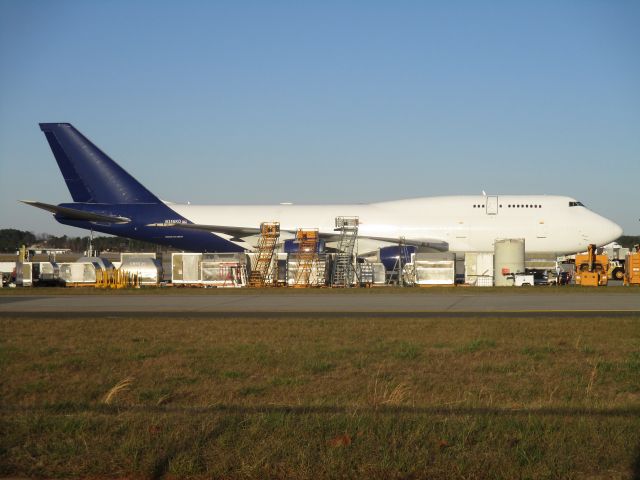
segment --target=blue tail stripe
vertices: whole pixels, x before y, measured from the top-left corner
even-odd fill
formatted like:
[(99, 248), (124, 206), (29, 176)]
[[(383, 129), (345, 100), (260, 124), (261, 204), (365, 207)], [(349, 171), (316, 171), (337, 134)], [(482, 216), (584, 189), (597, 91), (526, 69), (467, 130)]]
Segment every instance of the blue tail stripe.
[(241, 247), (213, 233), (196, 230), (188, 231), (178, 228), (156, 228), (147, 226), (154, 223), (165, 223), (172, 220), (188, 221), (161, 201), (72, 126), (67, 123), (41, 123), (40, 128), (45, 134), (68, 188), (75, 203), (63, 204), (59, 206), (110, 216), (124, 216), (132, 221), (122, 224), (70, 219), (58, 214), (55, 215), (56, 220), (63, 224), (120, 236), (138, 239), (171, 246), (188, 251), (208, 252), (243, 251)]
[(89, 192), (84, 185), (78, 174), (54, 135), (50, 132), (45, 132), (45, 135), (66, 183), (72, 197), (75, 202), (89, 202), (91, 197)]
[(67, 123), (41, 123), (40, 128), (45, 134), (64, 177), (73, 199), (77, 202), (123, 204), (138, 203), (160, 203), (160, 200), (71, 125)]

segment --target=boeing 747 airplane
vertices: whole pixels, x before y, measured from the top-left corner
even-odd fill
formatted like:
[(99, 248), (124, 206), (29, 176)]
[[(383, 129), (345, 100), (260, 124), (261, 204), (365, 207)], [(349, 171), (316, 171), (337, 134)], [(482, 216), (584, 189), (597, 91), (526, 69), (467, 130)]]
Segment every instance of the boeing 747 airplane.
[(321, 205), (260, 205), (220, 206), (177, 204), (160, 200), (69, 123), (41, 123), (40, 127), (47, 139), (74, 202), (56, 205), (33, 201), (22, 202), (54, 213), (55, 220), (63, 224), (105, 233), (167, 245), (183, 250), (199, 252), (229, 252), (251, 250), (257, 241), (261, 222), (276, 221), (280, 224), (283, 239), (294, 238), (296, 230), (303, 227), (316, 228), (329, 245), (338, 239), (334, 224), (336, 216), (357, 216), (359, 220), (359, 252), (371, 252), (378, 248), (397, 245), (400, 238), (407, 244), (439, 251), (466, 252), (491, 252), (496, 238), (524, 238), (527, 252), (564, 254), (586, 250), (588, 244), (605, 245), (620, 237), (622, 230), (617, 224), (597, 214), (575, 199), (564, 196), (536, 195), (490, 195), (429, 197), (365, 204)]

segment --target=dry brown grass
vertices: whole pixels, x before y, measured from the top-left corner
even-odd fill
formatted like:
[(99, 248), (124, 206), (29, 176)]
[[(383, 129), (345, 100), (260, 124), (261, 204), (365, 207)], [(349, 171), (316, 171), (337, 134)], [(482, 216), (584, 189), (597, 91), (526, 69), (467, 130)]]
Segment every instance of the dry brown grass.
[(375, 409), (385, 405), (389, 405), (396, 406), (405, 404), (409, 400), (411, 393), (411, 387), (405, 382), (401, 382), (394, 386), (393, 386), (387, 381), (381, 380), (380, 370), (379, 369), (372, 381), (370, 400), (370, 405)]
[(267, 318), (40, 318), (0, 318), (1, 407), (0, 474), (30, 476), (152, 476), (248, 478), (408, 477), (455, 478), (513, 477), (582, 478), (586, 476), (629, 478), (640, 431), (640, 316), (621, 317), (494, 318), (487, 316), (451, 318), (372, 318), (365, 316), (308, 316)]
[(122, 380), (112, 387), (103, 398), (102, 403), (106, 405), (110, 405), (118, 394), (123, 392), (129, 389), (133, 381), (133, 377), (129, 377)]

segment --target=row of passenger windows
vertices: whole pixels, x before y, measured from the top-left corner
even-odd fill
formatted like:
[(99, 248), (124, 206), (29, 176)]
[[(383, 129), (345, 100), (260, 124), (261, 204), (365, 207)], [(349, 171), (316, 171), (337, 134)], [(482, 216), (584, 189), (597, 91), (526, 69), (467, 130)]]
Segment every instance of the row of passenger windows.
[[(510, 204), (506, 206), (509, 208), (542, 208), (542, 205), (538, 204)], [(583, 202), (575, 201), (569, 201), (569, 207), (584, 206)], [(485, 204), (474, 204), (472, 208), (485, 208)], [(499, 204), (499, 208), (503, 208), (503, 204)]]
[[(506, 206), (509, 208), (542, 208), (542, 205), (536, 204), (510, 204)], [(474, 203), (473, 208), (485, 208), (485, 204), (475, 204)], [(503, 204), (499, 204), (499, 208), (503, 208)], [(580, 203), (578, 202), (573, 202), (576, 203)]]

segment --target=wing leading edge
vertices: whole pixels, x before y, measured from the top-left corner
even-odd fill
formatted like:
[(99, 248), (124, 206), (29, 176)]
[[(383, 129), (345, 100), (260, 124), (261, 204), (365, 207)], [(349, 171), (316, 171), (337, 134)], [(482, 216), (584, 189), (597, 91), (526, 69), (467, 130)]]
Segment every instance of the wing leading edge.
[[(227, 226), (199, 224), (175, 223), (153, 223), (146, 226), (160, 228), (177, 228), (206, 231), (228, 235), (234, 238), (239, 239), (260, 234), (260, 228)], [(406, 245), (431, 248), (438, 251), (448, 251), (448, 243), (438, 239), (426, 239), (414, 240), (406, 239), (402, 242)], [(359, 238), (364, 238), (379, 242), (394, 244), (398, 244), (399, 238), (368, 236), (364, 235)], [(337, 242), (340, 238), (340, 234), (336, 233), (327, 233), (319, 232), (319, 237), (328, 242)], [(291, 230), (284, 229), (281, 230), (295, 235), (296, 230)]]

